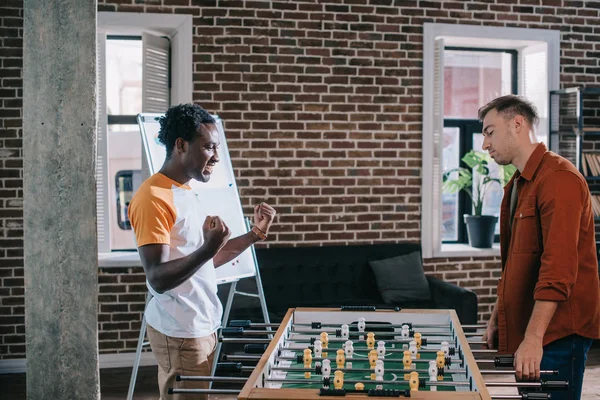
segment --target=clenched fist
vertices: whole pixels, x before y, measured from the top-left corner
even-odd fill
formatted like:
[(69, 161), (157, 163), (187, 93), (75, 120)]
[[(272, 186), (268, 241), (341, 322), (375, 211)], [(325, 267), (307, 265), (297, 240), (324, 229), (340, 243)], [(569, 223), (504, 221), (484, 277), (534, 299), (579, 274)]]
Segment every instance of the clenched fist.
[(255, 206), (254, 211), (254, 223), (263, 233), (267, 234), (270, 227), (275, 217), (276, 213), (274, 208), (268, 204), (263, 202)]
[(218, 253), (221, 248), (226, 244), (231, 234), (231, 232), (225, 223), (217, 216), (207, 216), (203, 224), (204, 246), (214, 255)]

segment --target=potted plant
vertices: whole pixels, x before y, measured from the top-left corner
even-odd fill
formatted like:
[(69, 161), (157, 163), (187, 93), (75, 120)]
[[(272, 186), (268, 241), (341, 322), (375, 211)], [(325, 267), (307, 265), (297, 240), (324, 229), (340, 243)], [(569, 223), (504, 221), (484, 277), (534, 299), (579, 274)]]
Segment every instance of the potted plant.
[[(460, 167), (443, 172), (443, 192), (453, 194), (463, 189), (470, 197), (473, 207), (473, 214), (465, 214), (464, 219), (467, 229), (470, 247), (480, 248), (491, 248), (493, 244), (495, 228), (498, 217), (491, 215), (482, 215), (483, 205), (486, 194), (491, 185), (498, 184), (503, 186), (510, 180), (516, 169), (513, 165), (499, 166), (500, 170), (500, 178), (494, 178), (490, 176), (490, 169), (488, 165), (491, 160), (487, 154), (479, 151), (471, 150), (461, 159), (469, 168)], [(458, 176), (452, 180), (451, 175), (457, 173)], [(475, 180), (473, 176), (473, 171), (477, 172)]]

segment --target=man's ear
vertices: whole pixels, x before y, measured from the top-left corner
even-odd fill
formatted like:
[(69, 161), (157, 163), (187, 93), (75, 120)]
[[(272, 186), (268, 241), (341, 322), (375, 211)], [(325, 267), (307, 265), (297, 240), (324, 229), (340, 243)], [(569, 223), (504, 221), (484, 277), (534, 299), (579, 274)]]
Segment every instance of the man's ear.
[(519, 134), (522, 132), (525, 126), (525, 121), (524, 117), (520, 115), (516, 115), (513, 119), (513, 125), (516, 133)]
[(183, 153), (187, 152), (187, 148), (188, 144), (183, 138), (180, 137), (176, 139), (175, 146), (175, 150), (179, 153)]

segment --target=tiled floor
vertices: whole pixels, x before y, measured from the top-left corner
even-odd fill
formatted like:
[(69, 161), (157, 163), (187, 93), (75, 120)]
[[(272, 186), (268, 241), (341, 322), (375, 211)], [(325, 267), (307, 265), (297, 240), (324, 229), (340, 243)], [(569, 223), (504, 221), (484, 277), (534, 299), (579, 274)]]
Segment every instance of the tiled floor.
[[(101, 371), (101, 391), (103, 400), (122, 400), (126, 398), (130, 376), (130, 369), (110, 369)], [(588, 360), (584, 380), (582, 400), (600, 400), (600, 343), (596, 342), (588, 355)], [(156, 367), (142, 367), (139, 372), (134, 400), (158, 400), (156, 377)], [(25, 399), (25, 374), (0, 375), (0, 397), (4, 400), (18, 400)], [(222, 396), (210, 396), (214, 400), (235, 399), (235, 396), (220, 395)]]

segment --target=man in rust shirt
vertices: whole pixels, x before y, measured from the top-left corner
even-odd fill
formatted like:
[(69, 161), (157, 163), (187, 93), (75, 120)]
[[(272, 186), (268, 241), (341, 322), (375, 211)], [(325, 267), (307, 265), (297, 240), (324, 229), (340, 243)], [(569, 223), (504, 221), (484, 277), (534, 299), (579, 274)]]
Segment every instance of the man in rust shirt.
[(483, 148), (500, 165), (513, 164), (518, 170), (505, 188), (501, 209), (500, 227), (502, 274), (497, 288), (498, 298), (484, 337), (490, 347), (502, 353), (514, 353), (517, 379), (540, 379), (540, 370), (560, 370), (559, 379), (569, 380), (571, 387), (568, 392), (551, 394), (553, 399), (580, 399), (586, 356), (593, 339), (600, 339), (600, 295), (594, 224), (590, 191), (584, 178), (571, 162), (548, 150), (543, 143), (537, 143), (534, 130), (539, 118), (534, 107), (524, 98), (510, 95), (495, 99), (479, 110), (479, 117), (483, 122)]

